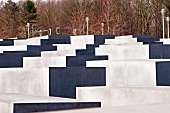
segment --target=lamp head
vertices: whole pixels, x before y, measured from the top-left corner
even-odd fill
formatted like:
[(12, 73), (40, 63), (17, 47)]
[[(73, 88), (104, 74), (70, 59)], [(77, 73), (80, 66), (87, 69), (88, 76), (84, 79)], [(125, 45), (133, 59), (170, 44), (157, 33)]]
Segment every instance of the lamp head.
[(86, 17), (86, 22), (90, 21), (89, 20), (89, 17)]
[(161, 9), (161, 14), (164, 15), (165, 11), (166, 13), (165, 9)]

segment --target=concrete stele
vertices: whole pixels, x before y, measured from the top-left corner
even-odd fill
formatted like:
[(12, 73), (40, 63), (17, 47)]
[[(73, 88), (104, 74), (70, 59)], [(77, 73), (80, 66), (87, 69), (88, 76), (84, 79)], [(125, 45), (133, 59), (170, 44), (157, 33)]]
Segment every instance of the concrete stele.
[(63, 56), (76, 56), (76, 54), (75, 50), (59, 50), (57, 51), (42, 51), (41, 53), (41, 57), (50, 57)]
[[(0, 112), (3, 113), (21, 113), (22, 110), (22, 113), (28, 113), (30, 111), (47, 111), (44, 109), (51, 109), (62, 110), (74, 108), (75, 109), (76, 107), (74, 106), (79, 105), (81, 107), (77, 106), (77, 108), (81, 108), (92, 107), (99, 107), (100, 103), (98, 102), (90, 102), (78, 101), (74, 99), (62, 98), (57, 97), (53, 97), (35, 96), (27, 95), (7, 93), (0, 93)], [(48, 105), (48, 104), (52, 105), (51, 107), (49, 106)], [(20, 108), (16, 107), (19, 105)], [(64, 107), (62, 106), (60, 105), (64, 105)], [(73, 107), (72, 105), (73, 103)], [(43, 104), (45, 105), (42, 105)], [(25, 105), (27, 106), (24, 106)], [(48, 108), (49, 107), (51, 108)]]
[(170, 39), (160, 39), (160, 42), (163, 42), (163, 44), (170, 44)]
[(78, 100), (87, 101), (101, 101), (102, 105), (102, 107), (111, 106), (122, 106), (137, 105), (156, 104), (170, 104), (170, 88), (168, 87), (77, 87), (76, 90), (77, 98)]
[(47, 35), (45, 36), (39, 37), (31, 38), (20, 40), (14, 40), (14, 46), (23, 45), (41, 45), (41, 39), (48, 39), (49, 36)]
[(0, 93), (17, 93), (30, 95), (43, 96), (49, 96), (49, 69), (47, 68), (30, 68), (26, 69), (22, 68), (0, 68)]
[(66, 67), (66, 56), (57, 56), (53, 57), (23, 57), (23, 67), (26, 68), (43, 68), (54, 67), (52, 66), (57, 67)]
[(101, 47), (94, 49), (96, 50), (95, 53), (97, 55), (107, 55), (109, 56), (109, 60), (116, 60), (131, 59), (149, 59), (149, 46), (147, 45), (128, 45), (124, 44), (126, 45), (107, 45), (99, 46)]
[(71, 110), (58, 111), (44, 112), (37, 112), (40, 113), (169, 113), (170, 109), (170, 104), (152, 104), (148, 105), (138, 105), (118, 107), (110, 107), (94, 108), (81, 109)]
[(69, 37), (71, 38), (71, 46), (72, 44), (74, 48), (77, 49), (86, 49), (86, 44), (94, 44), (94, 35), (84, 35), (80, 36), (73, 36)]
[(137, 43), (137, 38), (116, 38), (114, 39), (105, 39), (105, 44), (123, 44), (121, 43), (125, 44), (132, 43)]
[(0, 46), (0, 50), (2, 54), (3, 52), (4, 51), (20, 51), (27, 50), (27, 46), (25, 45), (21, 46)]
[(106, 86), (156, 86), (156, 61), (150, 60), (116, 60), (114, 61), (86, 61), (86, 66), (89, 67), (106, 67)]
[(133, 38), (133, 35), (126, 35), (124, 36), (115, 36), (115, 39), (120, 39), (129, 38)]

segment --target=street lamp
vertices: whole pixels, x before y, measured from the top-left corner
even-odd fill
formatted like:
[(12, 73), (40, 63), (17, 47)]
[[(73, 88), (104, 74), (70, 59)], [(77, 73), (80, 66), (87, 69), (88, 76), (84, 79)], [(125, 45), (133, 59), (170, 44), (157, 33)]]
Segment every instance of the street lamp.
[(169, 25), (170, 17), (166, 17), (167, 23), (167, 27), (168, 33), (167, 31), (168, 35), (168, 40), (169, 38)]
[(102, 36), (104, 33), (104, 23), (101, 23), (102, 29)]
[(163, 40), (165, 38), (164, 25), (164, 13), (166, 12), (165, 9), (161, 9), (162, 18), (163, 30)]
[(76, 34), (77, 30), (78, 29), (73, 29), (73, 35), (76, 35), (77, 33)]
[(88, 27), (89, 17), (86, 17), (87, 29), (87, 36), (88, 34)]
[(27, 23), (27, 27), (28, 37), (29, 39), (30, 33), (30, 23)]

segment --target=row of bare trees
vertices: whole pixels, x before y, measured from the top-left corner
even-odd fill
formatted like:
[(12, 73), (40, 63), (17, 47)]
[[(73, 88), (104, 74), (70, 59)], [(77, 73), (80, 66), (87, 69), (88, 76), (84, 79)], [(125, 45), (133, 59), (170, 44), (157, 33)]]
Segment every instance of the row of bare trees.
[(2, 1), (0, 5), (0, 38), (15, 37), (26, 37), (26, 22), (32, 22), (36, 25), (36, 29), (47, 29), (52, 28), (52, 34), (55, 34), (56, 30), (56, 26), (61, 28), (61, 33), (64, 34), (73, 35), (73, 29), (77, 29), (77, 35), (86, 34), (86, 22), (85, 20), (88, 16), (90, 20), (89, 23), (89, 34), (101, 34), (102, 32), (101, 27), (101, 23), (104, 23), (104, 34), (126, 35), (131, 34), (136, 35), (145, 34), (152, 35), (158, 37), (162, 37), (162, 20), (160, 12), (162, 8), (166, 9), (165, 16), (170, 16), (170, 0), (48, 0), (46, 1), (38, 0), (34, 2), (35, 6), (34, 12), (28, 14), (25, 10), (24, 5), (26, 2), (31, 0), (22, 1), (15, 3), (9, 0), (6, 4)]

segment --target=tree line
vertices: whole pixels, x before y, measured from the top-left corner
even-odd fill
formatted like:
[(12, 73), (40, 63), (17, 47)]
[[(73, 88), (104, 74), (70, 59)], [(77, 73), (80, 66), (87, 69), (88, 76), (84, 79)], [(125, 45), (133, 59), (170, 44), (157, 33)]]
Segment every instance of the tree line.
[[(86, 34), (86, 17), (89, 17), (89, 34), (95, 34), (97, 35), (102, 33), (102, 27), (101, 23), (104, 23), (104, 34), (127, 35), (131, 34), (135, 35), (139, 35), (143, 34), (152, 35), (158, 37), (162, 37), (162, 25), (161, 10), (163, 7), (166, 11), (165, 16), (170, 16), (170, 0), (49, 0), (45, 1), (39, 0), (34, 1), (28, 0), (24, 1), (20, 1), (16, 3), (9, 0), (6, 3), (3, 1), (0, 2), (0, 38), (19, 37), (27, 37), (27, 29), (26, 27), (27, 23), (32, 23), (36, 25), (36, 30), (52, 28), (52, 34), (56, 34), (56, 27), (59, 27), (62, 35), (73, 35), (73, 29), (76, 29), (76, 34), (81, 35)], [(167, 32), (167, 27), (165, 27), (165, 31)]]

